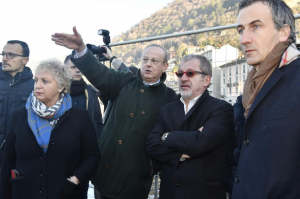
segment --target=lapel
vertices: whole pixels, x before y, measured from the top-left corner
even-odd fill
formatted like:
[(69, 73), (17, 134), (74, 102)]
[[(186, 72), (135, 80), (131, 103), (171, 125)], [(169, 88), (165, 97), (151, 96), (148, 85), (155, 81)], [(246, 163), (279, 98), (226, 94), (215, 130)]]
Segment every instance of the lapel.
[(172, 111), (172, 115), (174, 119), (175, 123), (175, 128), (178, 129), (180, 128), (184, 121), (184, 116), (185, 116), (183, 104), (180, 100), (176, 100), (174, 104), (171, 109)]
[(185, 121), (192, 115), (195, 110), (199, 105), (200, 104), (209, 96), (209, 94), (207, 88), (202, 95), (201, 94), (200, 98), (193, 107), (189, 110), (187, 114), (185, 115), (184, 120)]
[(281, 78), (283, 75), (283, 73), (277, 68), (270, 77), (267, 81), (263, 86), (255, 98), (250, 108), (248, 115), (246, 119), (246, 123), (247, 121), (255, 109), (259, 104), (265, 97), (269, 92), (276, 84)]
[(189, 110), (187, 114), (185, 116), (184, 110), (183, 103), (179, 100), (176, 101), (176, 103), (172, 109), (172, 112), (175, 123), (177, 129), (180, 129), (183, 124), (193, 113), (197, 108), (209, 95), (208, 91), (206, 89), (203, 94), (202, 94), (200, 98), (197, 102), (192, 108), (193, 109)]

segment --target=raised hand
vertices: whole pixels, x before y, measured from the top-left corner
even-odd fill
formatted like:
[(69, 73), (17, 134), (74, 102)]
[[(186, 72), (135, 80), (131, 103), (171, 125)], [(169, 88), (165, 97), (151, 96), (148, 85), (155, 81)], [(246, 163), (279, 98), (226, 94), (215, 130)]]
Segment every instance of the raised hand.
[(55, 43), (55, 44), (66, 47), (67, 48), (77, 50), (75, 51), (80, 52), (84, 50), (85, 49), (85, 45), (81, 36), (76, 29), (75, 25), (73, 28), (73, 30), (74, 34), (58, 33), (53, 34), (51, 40), (56, 42)]

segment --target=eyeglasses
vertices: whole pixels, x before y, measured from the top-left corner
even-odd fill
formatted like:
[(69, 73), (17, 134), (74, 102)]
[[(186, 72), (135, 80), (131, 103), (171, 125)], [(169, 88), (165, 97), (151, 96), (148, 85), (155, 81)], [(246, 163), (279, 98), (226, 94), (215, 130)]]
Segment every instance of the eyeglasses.
[(185, 72), (181, 71), (177, 71), (179, 72), (175, 72), (175, 73), (178, 78), (182, 78), (185, 73), (188, 78), (192, 77), (197, 73), (198, 74), (209, 75), (203, 72), (197, 71), (187, 71)]
[[(150, 63), (153, 63), (151, 64), (156, 65), (161, 62), (161, 61), (154, 59), (150, 59)], [(142, 61), (143, 65), (144, 64), (148, 63), (149, 59), (147, 58), (143, 58)]]
[(16, 56), (25, 57), (24, 55), (21, 55), (13, 53), (5, 53), (3, 51), (1, 55), (0, 53), (1, 59), (6, 56), (7, 59), (13, 59), (15, 55)]

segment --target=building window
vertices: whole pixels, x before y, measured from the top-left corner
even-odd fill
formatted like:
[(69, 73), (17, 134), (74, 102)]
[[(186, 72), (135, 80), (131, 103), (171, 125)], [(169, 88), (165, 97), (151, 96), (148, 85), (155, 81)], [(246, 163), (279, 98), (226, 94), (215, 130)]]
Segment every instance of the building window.
[(225, 89), (223, 89), (223, 95), (225, 95)]
[(229, 76), (231, 76), (231, 66), (229, 69)]
[(236, 94), (238, 97), (238, 87), (236, 87)]
[(238, 74), (238, 66), (236, 66), (236, 74)]
[(225, 77), (223, 80), (223, 85), (225, 85)]
[(225, 67), (223, 70), (223, 77), (225, 77), (226, 69)]
[(229, 87), (229, 93), (231, 96), (231, 87)]
[(245, 63), (243, 66), (243, 73), (245, 73)]
[(243, 81), (244, 83), (246, 79), (245, 78), (245, 73), (243, 76)]
[(238, 76), (236, 76), (236, 83), (238, 83)]

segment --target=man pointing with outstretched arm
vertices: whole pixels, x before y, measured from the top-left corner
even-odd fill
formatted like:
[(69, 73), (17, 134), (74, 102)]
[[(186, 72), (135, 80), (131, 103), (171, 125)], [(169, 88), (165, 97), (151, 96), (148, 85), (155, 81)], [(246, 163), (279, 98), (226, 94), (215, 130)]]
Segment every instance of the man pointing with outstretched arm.
[[(110, 101), (114, 101), (110, 114), (106, 121), (101, 137), (98, 142), (102, 155), (100, 164), (92, 182), (100, 193), (102, 198), (134, 199), (148, 199), (148, 194), (150, 189), (155, 168), (153, 163), (146, 153), (145, 145), (147, 137), (154, 125), (160, 109), (164, 105), (169, 102), (174, 101), (177, 97), (175, 93), (172, 89), (166, 87), (164, 83), (166, 76), (165, 72), (168, 67), (167, 51), (162, 47), (155, 44), (151, 44), (145, 48), (142, 57), (142, 63), (140, 69), (137, 74), (136, 78), (130, 73), (117, 72), (108, 68), (99, 62), (86, 47), (80, 35), (74, 26), (74, 34), (57, 33), (52, 35), (52, 39), (58, 45), (64, 46), (71, 49), (74, 49), (71, 60), (96, 88), (107, 97)], [(127, 80), (133, 78), (132, 82)]]

